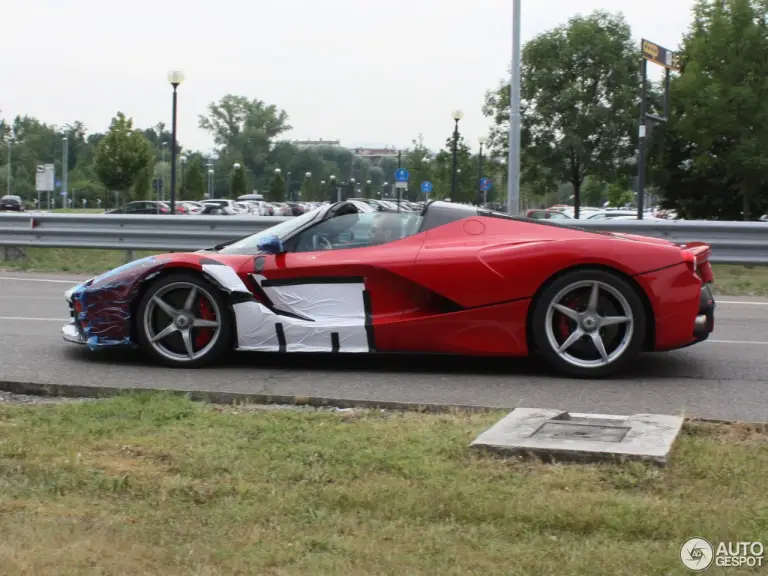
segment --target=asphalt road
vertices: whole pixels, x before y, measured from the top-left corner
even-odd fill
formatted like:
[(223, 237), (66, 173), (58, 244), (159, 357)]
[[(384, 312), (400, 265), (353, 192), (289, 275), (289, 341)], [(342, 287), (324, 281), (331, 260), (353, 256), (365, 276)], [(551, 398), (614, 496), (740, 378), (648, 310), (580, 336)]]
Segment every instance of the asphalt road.
[(768, 421), (768, 300), (742, 297), (718, 297), (715, 332), (710, 341), (680, 351), (643, 355), (623, 376), (609, 380), (585, 381), (554, 377), (534, 360), (486, 360), (436, 357), (282, 356), (270, 354), (236, 354), (227, 366), (195, 370), (175, 370), (146, 365), (133, 353), (94, 353), (62, 341), (59, 327), (69, 319), (62, 292), (84, 277), (0, 272), (0, 381), (45, 384), (116, 386), (330, 397), (363, 400), (458, 404), (509, 407), (515, 406), (557, 408), (571, 411), (628, 414), (648, 412), (685, 415), (706, 418)]

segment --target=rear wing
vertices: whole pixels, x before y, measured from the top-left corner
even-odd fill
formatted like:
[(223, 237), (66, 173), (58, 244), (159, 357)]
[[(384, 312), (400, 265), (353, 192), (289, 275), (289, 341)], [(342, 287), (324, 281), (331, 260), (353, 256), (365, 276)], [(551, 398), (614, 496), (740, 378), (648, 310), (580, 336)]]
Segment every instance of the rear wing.
[(703, 284), (707, 284), (714, 281), (714, 277), (709, 258), (712, 252), (711, 248), (708, 244), (701, 242), (689, 242), (684, 244), (680, 245), (684, 261), (686, 262), (693, 273), (701, 278)]

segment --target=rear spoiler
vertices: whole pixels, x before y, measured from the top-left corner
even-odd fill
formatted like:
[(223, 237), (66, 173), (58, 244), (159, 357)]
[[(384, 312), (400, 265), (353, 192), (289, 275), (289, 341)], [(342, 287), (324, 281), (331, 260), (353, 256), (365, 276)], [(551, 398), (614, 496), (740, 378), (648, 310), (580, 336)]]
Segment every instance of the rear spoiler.
[(688, 265), (692, 272), (700, 277), (703, 283), (710, 283), (714, 281), (713, 272), (709, 260), (712, 250), (708, 244), (701, 242), (688, 242), (679, 246), (683, 252), (683, 259)]

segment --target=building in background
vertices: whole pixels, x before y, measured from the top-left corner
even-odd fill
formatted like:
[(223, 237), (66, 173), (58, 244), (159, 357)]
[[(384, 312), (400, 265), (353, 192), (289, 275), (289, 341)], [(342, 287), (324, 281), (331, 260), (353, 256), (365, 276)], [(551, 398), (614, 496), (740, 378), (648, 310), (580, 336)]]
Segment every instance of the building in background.
[(351, 150), (356, 157), (367, 159), (374, 165), (378, 165), (383, 158), (391, 158), (396, 159), (398, 156), (398, 150), (394, 148), (355, 148)]
[(324, 147), (341, 148), (340, 140), (323, 140), (322, 138), (318, 140), (295, 140), (291, 142), (292, 145), (300, 149), (313, 148), (326, 148)]

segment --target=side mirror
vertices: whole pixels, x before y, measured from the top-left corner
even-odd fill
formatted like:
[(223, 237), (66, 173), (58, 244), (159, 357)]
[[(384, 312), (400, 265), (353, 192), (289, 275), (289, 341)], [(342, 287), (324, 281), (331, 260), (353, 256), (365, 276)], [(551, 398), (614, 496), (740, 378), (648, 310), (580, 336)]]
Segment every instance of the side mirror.
[(259, 251), (263, 253), (276, 255), (283, 252), (283, 246), (281, 240), (275, 235), (269, 235), (260, 241), (257, 247)]

